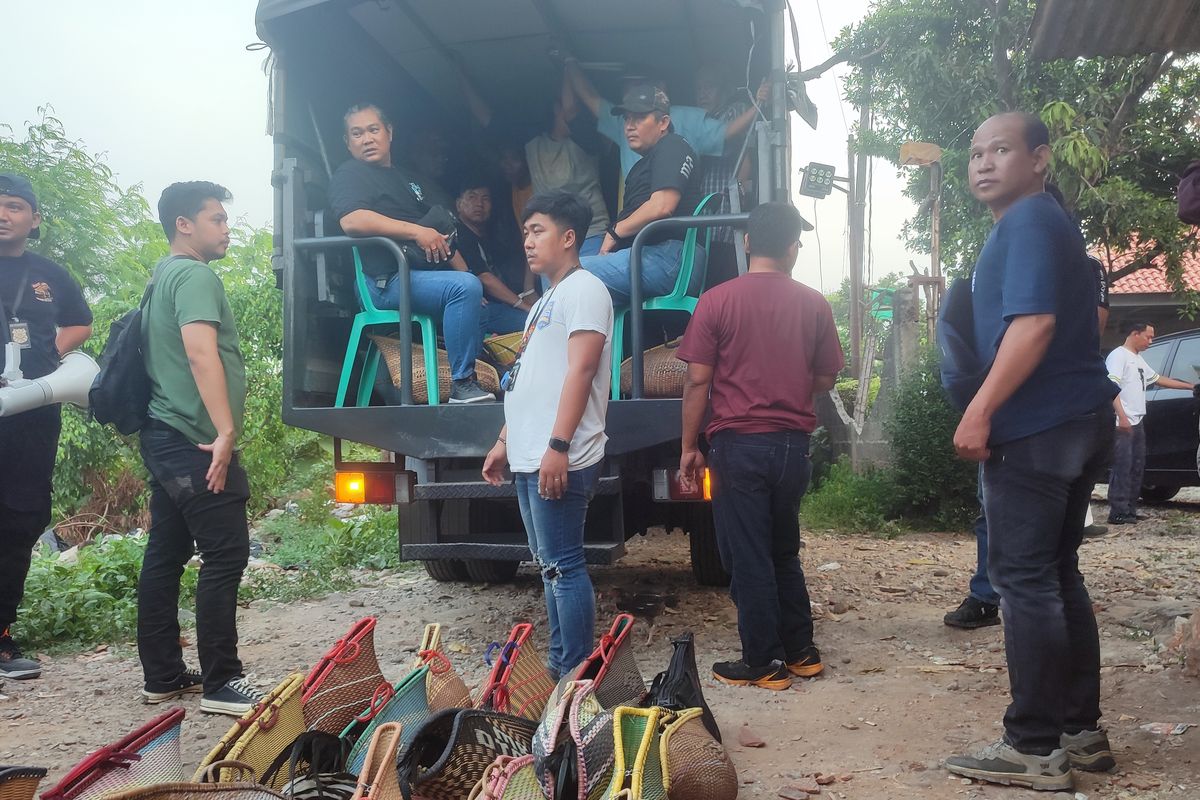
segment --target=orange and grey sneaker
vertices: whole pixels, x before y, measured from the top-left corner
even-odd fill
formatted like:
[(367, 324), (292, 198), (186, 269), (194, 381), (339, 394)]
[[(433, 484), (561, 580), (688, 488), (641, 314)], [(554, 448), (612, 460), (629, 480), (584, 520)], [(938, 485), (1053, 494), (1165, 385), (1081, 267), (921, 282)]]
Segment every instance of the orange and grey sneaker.
[(797, 657), (788, 659), (787, 668), (790, 674), (794, 676), (807, 678), (816, 676), (823, 671), (823, 665), (821, 661), (819, 650), (814, 646), (810, 646), (801, 651)]
[(791, 675), (783, 662), (776, 660), (764, 666), (758, 667), (750, 667), (743, 661), (714, 663), (712, 669), (713, 677), (720, 682), (735, 686), (755, 686), (781, 692), (791, 687), (792, 681)]

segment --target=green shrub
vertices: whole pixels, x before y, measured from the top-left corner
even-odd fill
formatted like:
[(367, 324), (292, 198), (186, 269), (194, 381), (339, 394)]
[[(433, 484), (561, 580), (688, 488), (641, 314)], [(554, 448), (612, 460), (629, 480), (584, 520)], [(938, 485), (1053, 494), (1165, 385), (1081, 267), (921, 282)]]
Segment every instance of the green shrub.
[(953, 448), (953, 436), (961, 415), (948, 403), (941, 385), (937, 351), (931, 348), (923, 353), (919, 362), (899, 383), (892, 418), (885, 426), (891, 439), (892, 453), (890, 470), (892, 487), (890, 514), (911, 521), (928, 522), (941, 527), (956, 528), (968, 525), (977, 513), (976, 485), (977, 465), (958, 458)]
[(889, 476), (884, 471), (870, 470), (861, 474), (855, 473), (845, 458), (830, 466), (828, 474), (820, 485), (805, 495), (801, 507), (801, 520), (805, 527), (811, 529), (833, 529), (851, 532), (891, 533), (896, 527), (888, 521), (890, 496), (892, 488)]
[(385, 569), (399, 567), (398, 523), (396, 510), (370, 507), (361, 514), (346, 520), (329, 517), (327, 507), (319, 522), (313, 519), (311, 500), (301, 514), (287, 514), (264, 521), (260, 529), (269, 560), (286, 568), (298, 567), (320, 572), (350, 568)]

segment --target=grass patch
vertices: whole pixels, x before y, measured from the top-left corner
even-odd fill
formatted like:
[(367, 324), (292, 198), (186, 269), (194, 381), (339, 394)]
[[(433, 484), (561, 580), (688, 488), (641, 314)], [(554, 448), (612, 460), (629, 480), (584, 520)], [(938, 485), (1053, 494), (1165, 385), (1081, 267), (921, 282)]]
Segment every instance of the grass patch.
[(892, 492), (891, 482), (885, 473), (874, 470), (856, 474), (844, 459), (830, 466), (829, 473), (817, 488), (806, 494), (801, 505), (801, 517), (806, 529), (830, 529), (849, 532), (893, 536), (900, 531), (896, 524), (888, 519), (890, 496)]

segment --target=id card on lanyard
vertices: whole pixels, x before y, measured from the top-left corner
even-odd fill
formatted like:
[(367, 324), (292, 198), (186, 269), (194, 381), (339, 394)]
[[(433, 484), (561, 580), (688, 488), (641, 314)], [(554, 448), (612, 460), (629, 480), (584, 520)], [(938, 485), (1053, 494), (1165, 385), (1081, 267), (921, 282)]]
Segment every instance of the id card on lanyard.
[(22, 276), (16, 296), (10, 313), (11, 317), (8, 324), (8, 328), (12, 343), (16, 344), (23, 350), (31, 348), (31, 340), (29, 324), (21, 320), (18, 315), (19, 310), (22, 303), (29, 278), (29, 268), (26, 267)]

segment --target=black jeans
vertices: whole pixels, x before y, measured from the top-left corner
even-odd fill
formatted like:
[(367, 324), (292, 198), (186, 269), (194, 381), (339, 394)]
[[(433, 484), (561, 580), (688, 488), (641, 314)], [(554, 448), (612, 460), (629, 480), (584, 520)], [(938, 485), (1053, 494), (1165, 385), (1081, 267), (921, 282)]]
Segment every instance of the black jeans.
[(33, 548), (49, 523), (51, 512), (49, 506), (37, 511), (18, 509), (0, 503), (0, 635), (17, 619), (17, 611), (23, 598), (25, 581), (30, 567)]
[(249, 544), (246, 510), (249, 488), (246, 474), (240, 466), (236, 453), (229, 467), (225, 488), (217, 495), (208, 490), (205, 475), (211, 463), (211, 455), (199, 449), (177, 431), (153, 419), (141, 432), (141, 454), (149, 472), (151, 526), (138, 586), (138, 648), (146, 683), (169, 683), (184, 670), (178, 619), (179, 582), (188, 561), (197, 550), (203, 560), (196, 595), (196, 641), (205, 694), (219, 690), (227, 681), (242, 674), (242, 665), (238, 657), (236, 619), (238, 586), (248, 560)]
[(793, 661), (812, 643), (813, 627), (809, 597), (798, 553), (800, 544), (799, 507), (810, 478), (809, 434), (799, 431), (742, 434), (726, 431), (714, 435), (708, 459), (713, 475), (713, 510), (722, 564), (732, 577), (730, 593), (736, 605), (744, 661), (751, 667), (763, 666), (774, 660)]
[(1144, 473), (1146, 446), (1144, 420), (1135, 426), (1127, 433), (1118, 429), (1115, 434), (1113, 449), (1113, 460), (1109, 483), (1108, 497), (1111, 516), (1125, 515), (1132, 516), (1136, 513)]
[(1012, 701), (1004, 717), (1006, 738), (1019, 752), (1044, 755), (1059, 747), (1060, 734), (1096, 728), (1100, 715), (1100, 647), (1092, 604), (1078, 566), (1078, 548), (1082, 540), (1085, 515), (1094, 483), (1103, 476), (1111, 451), (1115, 412), (1108, 403), (1094, 411), (1038, 434), (994, 447), (983, 471), (984, 500), (989, 536), (988, 570), (991, 583), (1000, 596)]

